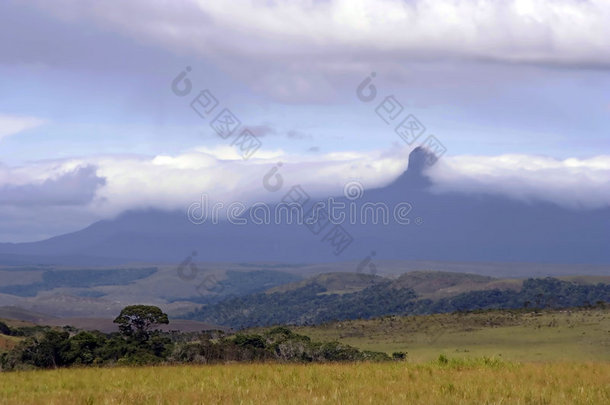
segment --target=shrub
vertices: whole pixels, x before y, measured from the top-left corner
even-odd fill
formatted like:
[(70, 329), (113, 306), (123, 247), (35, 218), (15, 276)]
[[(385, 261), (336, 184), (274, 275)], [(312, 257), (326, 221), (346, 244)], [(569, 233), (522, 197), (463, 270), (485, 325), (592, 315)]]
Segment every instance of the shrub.
[(407, 354), (406, 352), (396, 352), (392, 353), (392, 359), (398, 361), (402, 361), (406, 360)]
[(447, 365), (449, 361), (446, 355), (442, 354), (438, 356), (438, 364), (443, 365)]

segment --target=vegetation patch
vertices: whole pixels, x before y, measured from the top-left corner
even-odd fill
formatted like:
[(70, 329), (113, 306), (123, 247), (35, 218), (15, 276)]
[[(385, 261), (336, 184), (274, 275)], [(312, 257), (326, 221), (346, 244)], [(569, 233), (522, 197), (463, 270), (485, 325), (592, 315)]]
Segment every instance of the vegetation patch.
[[(380, 282), (374, 279), (366, 278), (373, 283), (360, 291), (345, 293), (332, 292), (326, 284), (321, 284), (316, 278), (310, 283), (298, 283), (294, 289), (279, 289), (274, 292), (254, 294), (246, 296), (227, 299), (214, 304), (207, 305), (187, 315), (188, 318), (231, 327), (237, 329), (284, 324), (299, 325), (315, 325), (335, 320), (366, 319), (387, 315), (413, 315), (494, 309), (526, 309), (565, 308), (596, 305), (610, 302), (610, 284), (581, 284), (550, 278), (524, 280), (521, 289), (497, 289), (472, 291), (438, 299), (422, 298), (412, 289), (405, 286), (404, 280), (388, 281), (384, 279)], [(481, 280), (487, 282), (486, 278)]]
[(0, 293), (14, 295), (24, 297), (34, 297), (41, 291), (51, 290), (57, 288), (89, 288), (99, 286), (124, 285), (140, 279), (146, 278), (154, 274), (158, 268), (136, 268), (134, 269), (87, 270), (89, 269), (77, 270), (53, 270), (45, 271), (42, 275), (42, 282), (20, 285), (12, 285), (0, 287)]
[(39, 368), (52, 368), (78, 366), (139, 365), (169, 363), (190, 363), (209, 364), (234, 361), (322, 362), (355, 361), (390, 361), (391, 357), (381, 352), (363, 351), (341, 342), (315, 342), (306, 336), (297, 334), (284, 327), (275, 328), (263, 334), (246, 334), (226, 335), (221, 331), (193, 334), (174, 332), (160, 332), (156, 326), (169, 323), (168, 316), (155, 306), (135, 305), (124, 308), (114, 322), (118, 324), (120, 333), (104, 334), (100, 332), (79, 331), (70, 327), (59, 329), (44, 327), (29, 329), (20, 328), (14, 330), (3, 324), (8, 334), (25, 336), (23, 340), (10, 350), (0, 355), (0, 366), (2, 370), (23, 370)]

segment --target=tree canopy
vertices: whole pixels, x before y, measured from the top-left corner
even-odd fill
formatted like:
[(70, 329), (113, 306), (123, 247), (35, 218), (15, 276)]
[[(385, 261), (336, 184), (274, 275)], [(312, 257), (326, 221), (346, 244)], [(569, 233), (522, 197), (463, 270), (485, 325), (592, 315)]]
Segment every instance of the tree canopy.
[(119, 315), (113, 322), (118, 324), (120, 332), (124, 335), (139, 340), (148, 340), (151, 330), (162, 324), (168, 324), (169, 320), (167, 314), (163, 313), (161, 309), (155, 306), (143, 305), (132, 305), (124, 308)]

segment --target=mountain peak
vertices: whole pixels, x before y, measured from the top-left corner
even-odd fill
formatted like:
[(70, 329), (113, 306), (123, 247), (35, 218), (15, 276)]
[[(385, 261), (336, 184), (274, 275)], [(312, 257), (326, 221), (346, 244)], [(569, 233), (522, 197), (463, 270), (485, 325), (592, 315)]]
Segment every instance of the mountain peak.
[(423, 175), (424, 170), (430, 165), (430, 162), (433, 162), (436, 158), (432, 152), (422, 146), (418, 146), (409, 154), (408, 167), (407, 171), (413, 174), (418, 174)]
[(408, 165), (407, 169), (397, 178), (394, 184), (402, 188), (408, 188), (410, 189), (415, 188), (419, 189), (424, 188), (430, 185), (430, 181), (425, 174), (425, 171), (430, 163), (435, 158), (434, 154), (424, 147), (418, 146), (409, 154)]

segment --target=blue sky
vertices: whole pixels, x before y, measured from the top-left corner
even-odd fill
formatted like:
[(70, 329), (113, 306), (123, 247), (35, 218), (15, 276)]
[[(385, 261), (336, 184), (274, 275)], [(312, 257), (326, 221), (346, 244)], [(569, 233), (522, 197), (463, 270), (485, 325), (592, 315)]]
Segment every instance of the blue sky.
[[(105, 2), (65, 0), (57, 2), (8, 0), (0, 3), (0, 186), (5, 193), (0, 241), (34, 240), (77, 229), (125, 210), (146, 207), (181, 209), (204, 191), (223, 199), (260, 197), (261, 192), (250, 185), (279, 160), (286, 161), (295, 181), (308, 182), (321, 193), (338, 191), (343, 183), (355, 178), (371, 188), (388, 182), (406, 168), (408, 152), (416, 145), (407, 145), (373, 111), (383, 97), (393, 95), (404, 107), (404, 114), (414, 114), (448, 149), (442, 163), (429, 171), (440, 190), (491, 190), (512, 196), (545, 199), (567, 206), (597, 208), (610, 205), (610, 5), (603, 0), (516, 1), (397, 1), (235, 1), (230, 8), (226, 2), (176, 2), (146, 1)], [(248, 163), (231, 151), (230, 143), (220, 137), (188, 105), (195, 93), (206, 88), (262, 140), (262, 148)], [(194, 93), (182, 99), (171, 92), (170, 82), (188, 65)], [(356, 97), (356, 86), (373, 71), (378, 98), (365, 104)], [(40, 188), (59, 180), (57, 191), (69, 197), (40, 201)], [(84, 195), (73, 198), (73, 187), (81, 187)], [(515, 188), (494, 186), (509, 179)], [(533, 163), (511, 167), (506, 161)], [(577, 196), (567, 195), (578, 186)]]

